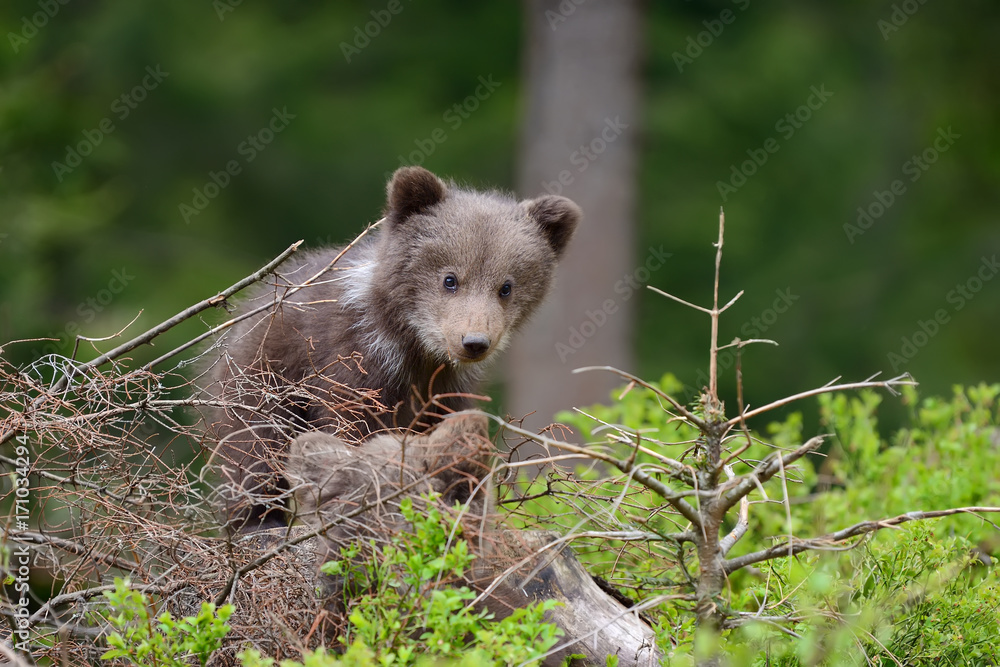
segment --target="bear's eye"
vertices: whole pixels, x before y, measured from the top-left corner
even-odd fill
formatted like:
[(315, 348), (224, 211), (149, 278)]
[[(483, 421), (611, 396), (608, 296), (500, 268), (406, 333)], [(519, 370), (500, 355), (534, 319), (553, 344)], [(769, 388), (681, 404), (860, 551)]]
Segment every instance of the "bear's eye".
[(444, 278), (443, 283), (444, 287), (450, 291), (456, 291), (458, 284), (457, 279), (454, 275), (449, 273)]
[(499, 297), (504, 298), (509, 297), (512, 291), (512, 287), (511, 283), (507, 280), (502, 286), (499, 291)]

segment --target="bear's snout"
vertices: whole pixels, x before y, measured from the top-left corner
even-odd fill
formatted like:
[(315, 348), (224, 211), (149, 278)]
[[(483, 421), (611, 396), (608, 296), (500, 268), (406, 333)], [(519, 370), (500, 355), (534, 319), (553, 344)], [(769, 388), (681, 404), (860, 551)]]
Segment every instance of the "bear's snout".
[(476, 332), (462, 335), (462, 345), (465, 358), (472, 360), (478, 360), (484, 356), (489, 350), (491, 343), (490, 338), (484, 333)]

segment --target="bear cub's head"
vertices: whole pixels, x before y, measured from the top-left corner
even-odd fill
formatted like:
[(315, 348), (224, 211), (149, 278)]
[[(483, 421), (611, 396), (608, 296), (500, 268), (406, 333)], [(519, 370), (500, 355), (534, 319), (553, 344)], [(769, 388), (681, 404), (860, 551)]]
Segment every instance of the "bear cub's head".
[(393, 314), (389, 328), (408, 331), (410, 339), (415, 337), (424, 355), (436, 362), (462, 366), (483, 360), (505, 347), (511, 335), (538, 306), (550, 288), (556, 263), (563, 254), (582, 215), (578, 206), (565, 197), (547, 196), (521, 201), (503, 193), (468, 190), (446, 182), (421, 167), (402, 167), (395, 172), (387, 186), (387, 208), (369, 288), (381, 312)]

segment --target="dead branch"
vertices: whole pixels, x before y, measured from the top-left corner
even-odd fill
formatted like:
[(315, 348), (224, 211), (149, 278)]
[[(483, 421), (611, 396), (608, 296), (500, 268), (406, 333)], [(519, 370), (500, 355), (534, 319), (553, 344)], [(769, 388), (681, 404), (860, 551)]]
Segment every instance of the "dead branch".
[(99, 552), (76, 541), (30, 531), (12, 531), (0, 530), (0, 534), (4, 537), (4, 541), (10, 540), (16, 543), (46, 545), (53, 546), (64, 551), (106, 564), (119, 569), (131, 572), (139, 571), (141, 567), (138, 563), (125, 560), (111, 554)]
[[(193, 347), (242, 321), (274, 308), (277, 303), (286, 299), (305, 287), (313, 284), (329, 271), (350, 249), (354, 247), (372, 230), (378, 227), (383, 220), (379, 220), (369, 226), (347, 245), (320, 271), (298, 284), (288, 285), (281, 296), (276, 298), (274, 303), (266, 303), (256, 308), (251, 309), (208, 330), (145, 365), (143, 369), (148, 370), (158, 366), (167, 360)], [(232, 292), (232, 294), (264, 278), (296, 250), (302, 242), (301, 239), (277, 258), (257, 272), (241, 282), (242, 286)], [(211, 300), (216, 300), (216, 305), (224, 303), (225, 299), (218, 300), (219, 294)], [(253, 281), (245, 281), (257, 276)]]
[[(294, 253), (303, 242), (299, 240), (262, 268), (212, 297), (187, 308), (133, 339), (90, 361), (82, 364), (74, 372), (62, 375), (51, 387), (50, 394), (58, 394), (63, 391), (77, 374), (81, 375), (123, 355), (151, 341), (158, 336), (206, 309), (217, 306), (233, 295), (267, 275)], [(0, 434), (0, 446), (9, 441), (17, 432), (15, 428), (10, 428)], [(30, 408), (36, 408), (44, 402), (45, 396), (39, 396)]]
[(876, 532), (887, 528), (891, 528), (907, 522), (931, 519), (960, 514), (1000, 513), (1000, 507), (990, 507), (975, 506), (942, 510), (914, 511), (885, 519), (863, 521), (841, 530), (818, 537), (807, 539), (797, 539), (787, 540), (766, 549), (727, 560), (724, 567), (728, 575), (746, 566), (780, 557), (798, 554), (810, 550), (851, 549), (858, 544), (844, 545), (840, 544), (851, 538)]
[(593, 371), (607, 371), (618, 375), (629, 381), (637, 384), (652, 391), (661, 398), (669, 402), (678, 413), (687, 421), (700, 429), (707, 428), (707, 424), (700, 418), (695, 415), (675, 399), (658, 388), (639, 378), (626, 372), (610, 366), (592, 366), (574, 369), (574, 373)]
[(720, 206), (718, 240), (716, 244), (715, 278), (713, 293), (713, 307), (710, 313), (711, 319), (710, 350), (709, 395), (714, 402), (718, 404), (717, 374), (718, 342), (718, 330), (720, 310), (718, 306), (719, 298), (719, 280), (724, 240), (724, 227), (725, 219), (723, 210)]
[[(746, 533), (749, 527), (749, 501), (747, 495), (743, 495), (740, 499), (740, 506), (738, 520), (736, 524), (730, 533), (720, 541), (720, 551), (724, 557), (731, 549)], [(730, 479), (734, 479), (734, 474), (730, 466), (726, 466), (725, 471)]]
[(879, 381), (867, 380), (862, 382), (839, 384), (830, 384), (783, 398), (756, 409), (750, 410), (740, 416), (735, 417), (725, 422), (725, 426), (733, 426), (741, 419), (748, 419), (775, 409), (796, 401), (826, 393), (846, 391), (854, 391), (866, 389), (882, 388), (894, 394), (898, 386), (915, 386), (919, 384), (907, 373), (900, 375), (885, 381)]
[(784, 455), (779, 452), (774, 452), (767, 457), (751, 472), (737, 477), (719, 488), (722, 498), (719, 508), (723, 512), (727, 511), (755, 488), (769, 480), (776, 474), (810, 452), (818, 448), (826, 436), (821, 435), (812, 438), (796, 449)]
[(506, 430), (532, 440), (540, 444), (605, 462), (614, 466), (657, 494), (693, 524), (697, 527), (701, 527), (701, 516), (697, 510), (683, 498), (691, 494), (687, 492), (676, 492), (644, 471), (641, 466), (627, 459), (621, 460), (591, 448), (585, 448), (548, 438), (516, 426), (486, 413), (479, 413), (496, 422)]
[(30, 663), (23, 658), (11, 648), (7, 646), (2, 642), (0, 642), (0, 655), (10, 662), (6, 663), (15, 667), (30, 667), (28, 666), (34, 663)]

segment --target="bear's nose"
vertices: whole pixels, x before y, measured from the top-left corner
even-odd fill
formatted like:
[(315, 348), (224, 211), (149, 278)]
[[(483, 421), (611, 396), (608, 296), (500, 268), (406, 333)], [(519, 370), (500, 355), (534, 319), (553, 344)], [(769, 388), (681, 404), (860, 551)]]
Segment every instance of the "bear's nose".
[(490, 347), (490, 340), (485, 334), (479, 333), (472, 333), (463, 335), (462, 340), (463, 347), (469, 356), (474, 357), (482, 356)]

